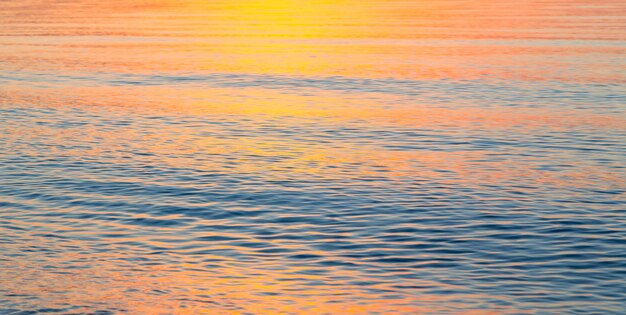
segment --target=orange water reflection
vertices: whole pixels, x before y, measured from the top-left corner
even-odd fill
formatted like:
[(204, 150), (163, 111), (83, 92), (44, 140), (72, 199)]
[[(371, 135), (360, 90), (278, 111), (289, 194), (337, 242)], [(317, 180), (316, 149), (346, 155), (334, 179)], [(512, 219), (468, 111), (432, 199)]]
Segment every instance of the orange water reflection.
[[(0, 95), (6, 103), (44, 103), (48, 106), (63, 108), (69, 104), (78, 105), (82, 111), (94, 111), (94, 115), (124, 115), (128, 113), (164, 117), (193, 117), (200, 129), (174, 123), (160, 126), (158, 130), (150, 131), (130, 127), (123, 135), (114, 130), (83, 127), (58, 131), (44, 127), (15, 129), (14, 139), (35, 139), (55, 133), (54, 141), (60, 143), (79, 139), (83, 142), (102, 144), (75, 150), (59, 149), (49, 151), (53, 155), (97, 157), (103, 153), (103, 148), (121, 149), (126, 145), (135, 146), (137, 150), (144, 151), (146, 162), (157, 162), (169, 166), (184, 166), (207, 171), (225, 168), (221, 160), (206, 159), (198, 160), (197, 156), (251, 156), (268, 159), (264, 163), (254, 160), (238, 159), (237, 163), (227, 167), (232, 171), (240, 173), (275, 171), (274, 176), (282, 174), (287, 177), (274, 180), (283, 180), (294, 174), (323, 174), (335, 178), (335, 167), (350, 165), (360, 176), (375, 175), (384, 170), (386, 176), (409, 179), (441, 177), (440, 170), (449, 171), (459, 177), (455, 180), (471, 183), (476, 179), (495, 186), (516, 180), (537, 181), (556, 186), (575, 185), (578, 180), (586, 178), (609, 185), (621, 185), (620, 175), (594, 165), (581, 165), (569, 171), (553, 172), (534, 169), (532, 163), (541, 163), (541, 159), (517, 161), (513, 167), (508, 160), (486, 162), (499, 152), (486, 150), (474, 151), (461, 150), (445, 151), (384, 149), (385, 142), (377, 141), (363, 142), (326, 139), (322, 142), (314, 136), (310, 139), (282, 137), (226, 137), (220, 130), (201, 123), (223, 119), (245, 121), (250, 126), (262, 126), (279, 122), (287, 129), (298, 130), (302, 125), (323, 123), (332, 126), (360, 128), (365, 125), (382, 130), (391, 128), (433, 130), (445, 129), (457, 132), (513, 132), (520, 136), (543, 132), (562, 132), (572, 130), (624, 130), (626, 120), (618, 116), (600, 115), (584, 110), (557, 110), (525, 108), (503, 108), (483, 109), (473, 106), (446, 108), (428, 104), (406, 107), (399, 98), (397, 106), (388, 106), (394, 102), (393, 96), (370, 93), (349, 94), (329, 92), (305, 93), (301, 94), (255, 88), (212, 88), (208, 89), (149, 87), (45, 88), (45, 95), (33, 94), (33, 90), (9, 85)], [(487, 172), (480, 166), (490, 164), (491, 171)], [(280, 161), (272, 157), (283, 157)]]
[[(16, 237), (26, 240), (20, 248), (8, 243), (3, 249), (6, 254), (16, 254), (19, 260), (4, 262), (0, 285), (16, 296), (36, 296), (46, 304), (41, 307), (49, 310), (71, 308), (72, 312), (91, 311), (99, 308), (125, 314), (227, 314), (231, 315), (256, 314), (428, 314), (441, 311), (454, 315), (502, 314), (511, 310), (506, 307), (497, 307), (492, 310), (473, 310), (463, 303), (451, 301), (451, 297), (431, 294), (384, 298), (384, 291), (393, 292), (394, 283), (384, 282), (366, 289), (344, 283), (355, 277), (368, 281), (357, 271), (326, 268), (323, 276), (307, 273), (310, 267), (290, 267), (272, 258), (256, 266), (238, 265), (236, 261), (208, 254), (196, 255), (201, 261), (183, 261), (194, 255), (183, 256), (183, 251), (162, 256), (170, 242), (167, 238), (155, 238), (155, 234), (166, 235), (176, 232), (160, 228), (142, 237), (144, 231), (132, 226), (117, 225), (99, 226), (99, 231), (118, 228), (120, 237), (112, 237), (116, 232), (108, 232), (110, 252), (94, 253), (89, 242), (69, 240), (68, 236), (95, 240), (104, 237), (91, 229), (68, 229), (54, 223), (34, 220), (27, 226), (15, 219), (12, 226), (40, 232), (29, 232)], [(162, 248), (159, 261), (151, 260), (149, 251), (121, 254), (129, 243), (141, 243), (148, 247)], [(451, 286), (424, 280), (414, 281), (412, 285), (445, 289), (455, 289)], [(455, 295), (454, 299), (472, 301), (486, 298), (479, 295)], [(27, 251), (46, 247), (46, 255), (30, 255)], [(214, 248), (230, 249), (228, 244)], [(63, 234), (44, 233), (53, 230)], [(212, 262), (202, 266), (202, 261)], [(452, 306), (459, 311), (449, 311)], [(375, 282), (376, 278), (368, 279)]]
[[(72, 73), (78, 71), (137, 73), (189, 72), (194, 71), (320, 76), (388, 77), (418, 79), (480, 79), (484, 77), (523, 80), (555, 80), (585, 82), (624, 82), (624, 75), (620, 68), (625, 48), (612, 44), (624, 36), (620, 31), (619, 1), (604, 1), (604, 6), (584, 8), (585, 1), (565, 2), (540, 1), (526, 5), (515, 3), (516, 10), (504, 10), (502, 6), (491, 2), (423, 1), (414, 2), (398, 1), (249, 1), (234, 2), (216, 1), (148, 1), (130, 5), (116, 2), (95, 4), (91, 1), (78, 1), (52, 5), (39, 1), (31, 1), (18, 5), (7, 2), (0, 3), (0, 12), (6, 12), (0, 23), (2, 29), (0, 59), (7, 69)], [(562, 19), (551, 19), (552, 11), (563, 12), (608, 25), (600, 29), (575, 26)], [(582, 42), (590, 37), (596, 41)]]
[[(623, 0), (603, 0), (597, 6), (587, 6), (588, 1), (407, 1), (357, 0), (131, 1), (0, 1), (0, 107), (32, 108), (38, 115), (19, 117), (21, 124), (2, 125), (7, 150), (28, 156), (125, 165), (129, 160), (161, 170), (193, 170), (199, 173), (262, 174), (265, 181), (287, 183), (295, 178), (361, 184), (373, 178), (382, 179), (374, 188), (393, 192), (434, 183), (446, 194), (449, 187), (504, 187), (511, 186), (577, 190), (586, 185), (608, 190), (624, 186), (621, 174), (594, 161), (579, 159), (574, 150), (535, 156), (525, 153), (524, 140), (537, 140), (537, 135), (623, 132), (626, 118), (588, 105), (584, 109), (554, 102), (559, 94), (553, 91), (551, 107), (539, 101), (494, 101), (450, 96), (444, 91), (423, 101), (428, 90), (387, 93), (394, 83), (407, 80), (433, 87), (451, 82), (497, 82), (520, 87), (539, 82), (569, 89), (577, 83), (595, 83), (613, 94), (626, 79), (624, 64)], [(33, 215), (19, 220), (4, 216), (1, 223), (15, 228), (8, 237), (20, 242), (3, 244), (3, 253), (16, 258), (1, 261), (0, 288), (43, 307), (89, 312), (100, 307), (130, 314), (441, 314), (474, 315), (522, 313), (512, 306), (490, 305), (474, 311), (475, 304), (494, 299), (509, 302), (511, 296), (428, 292), (433, 288), (454, 291), (458, 286), (402, 274), (370, 274), (353, 258), (354, 269), (296, 264), (252, 247), (260, 242), (244, 232), (207, 233), (196, 214), (161, 216), (123, 213), (118, 219), (115, 210), (63, 204), (56, 195), (36, 195), (30, 199), (13, 201), (33, 207)], [(242, 77), (224, 79), (217, 83), (181, 83), (185, 78), (209, 74), (257, 75), (255, 84), (237, 86)], [(338, 260), (345, 259), (299, 244), (274, 241), (275, 248)], [(179, 220), (183, 228), (123, 224), (130, 219)], [(483, 143), (480, 150), (454, 139), (491, 140), (492, 136), (509, 140), (504, 149)], [(243, 238), (251, 247), (196, 241), (194, 237)], [(114, 181), (159, 186), (158, 178), (134, 178), (121, 173)], [(61, 191), (62, 198), (113, 199), (85, 191)], [(92, 175), (59, 169), (56, 175), (89, 182)], [(359, 88), (333, 89), (338, 77), (356, 79)], [(568, 167), (560, 172), (541, 167), (561, 161)], [(240, 260), (211, 251), (235, 252), (254, 261)], [(368, 79), (389, 80), (383, 88), (372, 88)], [(112, 220), (73, 217), (80, 214), (107, 217), (110, 211)], [(241, 131), (211, 122), (241, 123)], [(215, 225), (230, 226), (234, 221), (205, 219)], [(183, 179), (174, 188), (193, 188), (194, 183)], [(320, 89), (307, 80), (329, 78)], [(356, 238), (355, 245), (365, 245), (367, 238)], [(150, 196), (139, 196), (148, 209)], [(185, 229), (197, 223), (196, 235)], [(420, 197), (406, 194), (407, 203)], [(81, 124), (63, 126), (64, 120)], [(385, 196), (364, 196), (381, 201)]]

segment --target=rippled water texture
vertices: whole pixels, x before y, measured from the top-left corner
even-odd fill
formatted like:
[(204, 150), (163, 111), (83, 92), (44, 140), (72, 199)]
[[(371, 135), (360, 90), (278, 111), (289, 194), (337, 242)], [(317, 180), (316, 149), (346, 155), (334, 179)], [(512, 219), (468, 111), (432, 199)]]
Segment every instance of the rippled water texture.
[(244, 0), (240, 1), (158, 0), (0, 0), (0, 315), (14, 314), (143, 314), (470, 315), (626, 315), (626, 2), (619, 0), (506, 0), (500, 1), (402, 0)]

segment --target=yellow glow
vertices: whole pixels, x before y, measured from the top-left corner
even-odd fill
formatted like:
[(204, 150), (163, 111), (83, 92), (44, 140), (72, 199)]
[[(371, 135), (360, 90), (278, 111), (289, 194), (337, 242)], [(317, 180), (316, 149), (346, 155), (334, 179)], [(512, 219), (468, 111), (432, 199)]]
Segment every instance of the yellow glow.
[(251, 36), (276, 37), (312, 37), (345, 35), (345, 30), (337, 25), (337, 21), (349, 21), (362, 19), (364, 14), (364, 6), (355, 5), (354, 1), (341, 0), (337, 1), (319, 0), (306, 1), (286, 0), (274, 0), (270, 1), (256, 0), (248, 0), (244, 1), (220, 2), (207, 4), (195, 3), (191, 6), (198, 11), (216, 18), (220, 19), (220, 26), (227, 28), (231, 32), (246, 34)]

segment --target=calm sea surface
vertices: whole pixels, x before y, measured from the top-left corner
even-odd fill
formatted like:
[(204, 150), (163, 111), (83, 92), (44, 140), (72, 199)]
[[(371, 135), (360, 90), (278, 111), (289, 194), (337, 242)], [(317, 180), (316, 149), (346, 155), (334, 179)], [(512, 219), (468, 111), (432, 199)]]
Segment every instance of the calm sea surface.
[(626, 315), (626, 4), (623, 0), (427, 0), (291, 0), (137, 0), (0, 0), (0, 315), (14, 314), (150, 314), (275, 314), (488, 315), (543, 314)]

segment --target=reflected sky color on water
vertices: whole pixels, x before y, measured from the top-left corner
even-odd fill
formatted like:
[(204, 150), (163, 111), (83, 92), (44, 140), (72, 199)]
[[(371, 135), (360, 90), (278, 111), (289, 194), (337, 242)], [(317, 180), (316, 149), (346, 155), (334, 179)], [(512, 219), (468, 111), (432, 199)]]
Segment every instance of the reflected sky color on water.
[(444, 314), (448, 315), (583, 314), (621, 315), (626, 313), (626, 242), (625, 195), (626, 189), (626, 4), (622, 1), (485, 1), (315, 0), (173, 1), (28, 1), (0, 1), (0, 314)]

